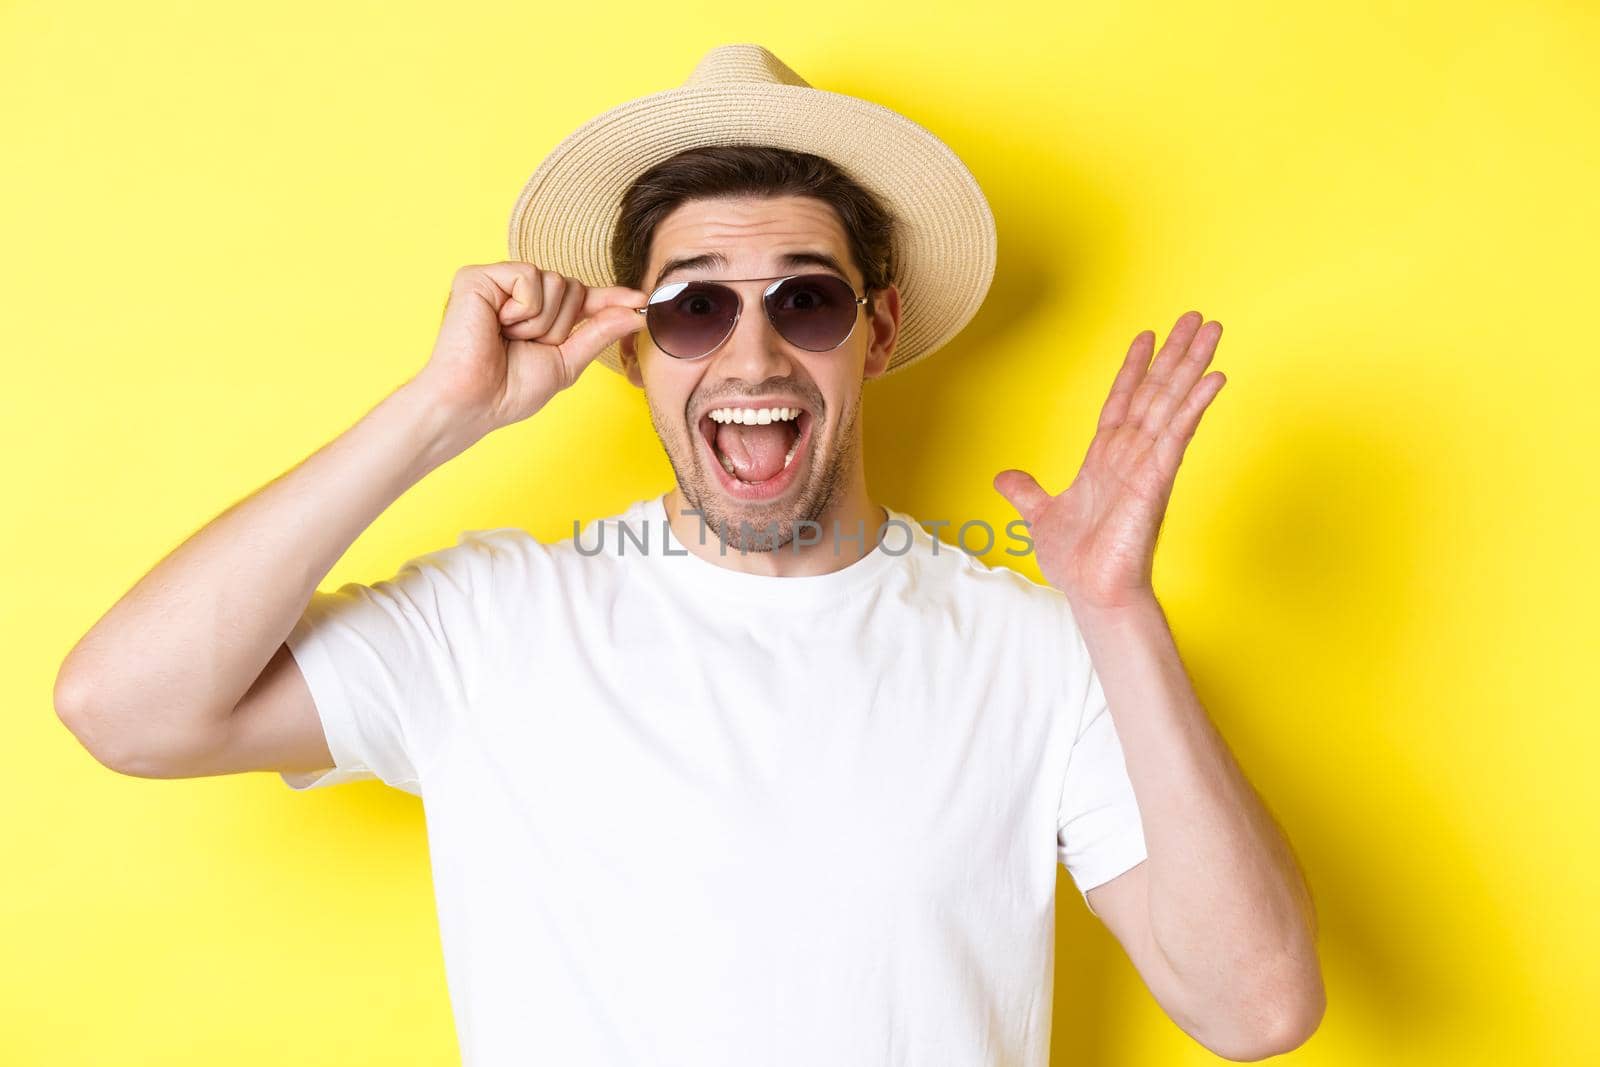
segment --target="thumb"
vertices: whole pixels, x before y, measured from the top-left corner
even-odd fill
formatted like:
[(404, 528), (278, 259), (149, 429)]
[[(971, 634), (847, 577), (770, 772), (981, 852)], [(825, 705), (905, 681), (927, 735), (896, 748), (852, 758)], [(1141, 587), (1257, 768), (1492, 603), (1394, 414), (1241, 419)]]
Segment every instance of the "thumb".
[(1034, 516), (1051, 498), (1030, 474), (1019, 469), (1006, 469), (995, 477), (993, 484), (996, 490), (1010, 502), (1022, 518), (1031, 522)]
[(578, 373), (602, 351), (615, 341), (644, 327), (644, 317), (627, 304), (613, 304), (598, 311), (584, 321), (558, 346), (570, 369), (570, 380), (575, 380)]

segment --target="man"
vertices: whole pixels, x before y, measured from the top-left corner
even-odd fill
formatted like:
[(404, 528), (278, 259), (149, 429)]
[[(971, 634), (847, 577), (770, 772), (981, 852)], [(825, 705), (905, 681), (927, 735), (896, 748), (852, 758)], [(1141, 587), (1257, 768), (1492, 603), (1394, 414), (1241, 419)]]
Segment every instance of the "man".
[[(1016, 470), (994, 483), (1019, 511), (1048, 587), (943, 543), (868, 493), (861, 451), (862, 384), (925, 356), (957, 333), (980, 304), (994, 266), (993, 220), (972, 177), (934, 136), (878, 106), (813, 89), (763, 48), (731, 45), (708, 54), (686, 86), (624, 105), (577, 131), (530, 178), (511, 221), (513, 260), (458, 271), (429, 363), (337, 440), (215, 520), (153, 569), (71, 652), (56, 685), (59, 714), (96, 757), (119, 772), (161, 778), (276, 769), (297, 789), (371, 776), (423, 796), (451, 999), (466, 1064), (1038, 1064), (1047, 1062), (1056, 866), (1062, 862), (1172, 1019), (1219, 1055), (1252, 1060), (1298, 1046), (1324, 1009), (1310, 900), (1290, 851), (1195, 698), (1150, 583), (1155, 540), (1182, 452), (1223, 377), (1206, 374), (1221, 328), (1184, 314), (1151, 365), (1154, 335), (1141, 332), (1117, 375), (1080, 475), (1058, 496)], [(550, 545), (514, 527), (472, 531), (372, 586), (315, 587), (361, 530), (412, 483), (495, 429), (532, 415), (598, 359), (642, 388), (677, 485)]]

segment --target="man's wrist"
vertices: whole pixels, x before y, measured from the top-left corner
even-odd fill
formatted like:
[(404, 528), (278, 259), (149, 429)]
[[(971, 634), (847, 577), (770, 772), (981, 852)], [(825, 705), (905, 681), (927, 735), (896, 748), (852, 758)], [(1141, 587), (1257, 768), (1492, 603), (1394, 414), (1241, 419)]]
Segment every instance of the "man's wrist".
[(1155, 618), (1165, 619), (1164, 611), (1152, 589), (1146, 593), (1128, 596), (1112, 604), (1067, 596), (1073, 616), (1082, 627), (1092, 627), (1112, 631)]
[(403, 424), (406, 439), (412, 447), (417, 480), (475, 444), (483, 435), (474, 420), (443, 403), (417, 379), (413, 378), (396, 388), (380, 405), (394, 411), (398, 420)]

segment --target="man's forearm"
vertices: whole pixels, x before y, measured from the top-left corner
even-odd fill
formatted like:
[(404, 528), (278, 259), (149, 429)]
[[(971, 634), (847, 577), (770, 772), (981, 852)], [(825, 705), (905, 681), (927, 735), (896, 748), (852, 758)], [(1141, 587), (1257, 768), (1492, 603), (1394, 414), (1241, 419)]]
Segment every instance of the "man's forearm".
[(1314, 947), (1315, 921), (1308, 890), (1285, 837), (1245, 777), (1196, 696), (1159, 603), (1152, 595), (1148, 601), (1108, 611), (1074, 605), (1074, 613), (1107, 697), (1139, 808), (1146, 839), (1150, 932), (1198, 1016), (1235, 1019), (1271, 1005), (1309, 1005), (1321, 999), (1321, 978)]
[(411, 485), (471, 443), (449, 413), (433, 404), (412, 380), (394, 390), (349, 429), (290, 470), (222, 513), (167, 555), (108, 611), (73, 648), (59, 671), (55, 705), (95, 755), (134, 758), (139, 751), (171, 751), (229, 714), (289, 633), (319, 583), (362, 531)]

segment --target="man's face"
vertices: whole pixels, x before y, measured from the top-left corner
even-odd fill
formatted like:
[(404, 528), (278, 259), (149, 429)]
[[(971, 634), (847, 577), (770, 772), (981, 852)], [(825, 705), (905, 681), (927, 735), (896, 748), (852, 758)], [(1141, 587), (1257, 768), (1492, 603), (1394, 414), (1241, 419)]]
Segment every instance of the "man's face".
[[(731, 545), (759, 551), (788, 544), (801, 520), (820, 522), (824, 534), (851, 492), (865, 493), (859, 412), (863, 380), (881, 375), (892, 351), (899, 323), (899, 294), (892, 288), (872, 295), (878, 312), (870, 319), (862, 306), (847, 341), (831, 351), (813, 352), (793, 346), (774, 329), (760, 302), (768, 281), (735, 282), (743, 307), (732, 334), (712, 353), (695, 359), (678, 359), (660, 350), (645, 330), (624, 337), (620, 356), (630, 380), (644, 388), (654, 427), (663, 444), (686, 502), (701, 512), (707, 525)], [(814, 271), (840, 275), (861, 295), (864, 277), (850, 255), (843, 227), (831, 205), (809, 196), (699, 199), (682, 204), (657, 225), (641, 287), (647, 293), (667, 281), (761, 279)], [(800, 408), (799, 418), (759, 426), (714, 421), (712, 413), (729, 408)], [(681, 259), (712, 256), (695, 266), (674, 267)], [(743, 536), (740, 523), (748, 523), (755, 536)], [(766, 530), (776, 523), (777, 540)]]

